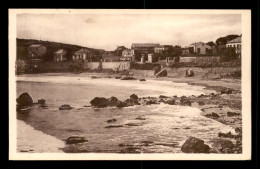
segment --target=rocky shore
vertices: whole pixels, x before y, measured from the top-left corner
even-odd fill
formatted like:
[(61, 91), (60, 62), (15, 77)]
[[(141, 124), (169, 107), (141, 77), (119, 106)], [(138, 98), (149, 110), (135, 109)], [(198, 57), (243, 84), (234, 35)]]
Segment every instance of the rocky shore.
[[(129, 99), (121, 100), (113, 96), (108, 98), (102, 97), (96, 97), (92, 99), (87, 107), (99, 108), (112, 107), (116, 107), (123, 110), (125, 107), (138, 106), (147, 106), (155, 104), (163, 104), (174, 105), (189, 106), (198, 108), (202, 111), (201, 115), (232, 127), (234, 129), (235, 133), (230, 132), (226, 133), (219, 132), (213, 140), (211, 140), (210, 145), (205, 144), (204, 141), (198, 138), (189, 137), (181, 147), (182, 152), (187, 153), (242, 153), (242, 120), (241, 107), (242, 105), (241, 90), (225, 87), (219, 87), (218, 85), (216, 93), (204, 94), (197, 96), (168, 96), (161, 95), (158, 97), (139, 97), (135, 94), (130, 95)], [(33, 103), (32, 98), (26, 93), (17, 98), (17, 110), (20, 112), (33, 104), (39, 104), (44, 107), (45, 101), (40, 99), (37, 103)], [(63, 150), (65, 152), (81, 152), (76, 145), (80, 142), (84, 142), (88, 140), (79, 136), (75, 136), (75, 137), (64, 140), (68, 143)], [(138, 77), (119, 75), (113, 76), (107, 75), (104, 77), (92, 76), (93, 79), (102, 78), (114, 78), (120, 80), (139, 80), (143, 83), (147, 83), (145, 79), (138, 79)], [(120, 145), (127, 148), (123, 153), (138, 153), (135, 146)], [(111, 123), (106, 128), (124, 127), (121, 125), (115, 125), (116, 119), (107, 120), (107, 123)], [(65, 105), (61, 105), (60, 110), (69, 110), (73, 108), (67, 104)], [(137, 120), (146, 120), (141, 115)], [(156, 144), (151, 142), (146, 144)], [(215, 88), (212, 86), (208, 85), (208, 87)], [(134, 124), (128, 124), (133, 126)]]
[[(213, 93), (206, 95), (195, 96), (193, 95), (189, 97), (184, 96), (180, 97), (174, 96), (171, 97), (162, 95), (158, 97), (146, 97), (138, 98), (138, 95), (132, 94), (127, 100), (123, 101), (118, 100), (116, 97), (105, 98), (101, 97), (96, 97), (90, 102), (92, 106), (97, 108), (112, 107), (116, 107), (121, 108), (138, 105), (166, 104), (173, 105), (177, 105), (197, 107), (202, 111), (201, 115), (210, 118), (226, 125), (230, 126), (235, 129), (236, 134), (228, 133), (224, 133), (220, 132), (212, 142), (212, 148), (202, 148), (206, 146), (199, 139), (195, 138), (188, 138), (184, 145), (183, 152), (204, 153), (242, 153), (242, 129), (241, 98), (241, 93), (239, 90), (235, 90), (227, 88), (225, 88), (220, 92), (215, 94)], [(197, 145), (199, 143), (201, 148), (195, 148), (194, 150), (188, 146), (193, 144)], [(123, 127), (121, 126), (107, 126), (110, 127)]]

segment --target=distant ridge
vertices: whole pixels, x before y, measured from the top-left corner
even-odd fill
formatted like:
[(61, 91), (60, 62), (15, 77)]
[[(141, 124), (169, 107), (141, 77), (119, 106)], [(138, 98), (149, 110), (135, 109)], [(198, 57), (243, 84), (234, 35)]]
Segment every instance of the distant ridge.
[(54, 52), (59, 51), (57, 50), (63, 49), (68, 52), (68, 57), (70, 57), (66, 59), (71, 60), (71, 57), (75, 51), (77, 51), (83, 48), (87, 49), (92, 52), (96, 55), (101, 57), (104, 52), (106, 52), (105, 50), (101, 49), (97, 49), (85, 47), (83, 46), (68, 44), (63, 43), (46, 41), (31, 39), (21, 39), (17, 38), (17, 59), (28, 59), (28, 47), (33, 44), (39, 44), (45, 46), (47, 49), (45, 60), (49, 61), (53, 60)]

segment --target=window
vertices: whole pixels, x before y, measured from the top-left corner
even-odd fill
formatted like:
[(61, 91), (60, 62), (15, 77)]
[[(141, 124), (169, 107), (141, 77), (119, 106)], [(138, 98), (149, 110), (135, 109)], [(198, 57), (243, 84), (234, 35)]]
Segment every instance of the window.
[(197, 52), (200, 53), (200, 48), (197, 48)]

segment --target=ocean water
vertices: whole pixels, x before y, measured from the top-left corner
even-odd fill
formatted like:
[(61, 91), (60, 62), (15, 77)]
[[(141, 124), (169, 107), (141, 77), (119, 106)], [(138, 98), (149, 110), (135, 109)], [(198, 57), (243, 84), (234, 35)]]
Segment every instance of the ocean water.
[[(74, 135), (83, 136), (89, 141), (78, 145), (80, 149), (89, 152), (123, 152), (128, 147), (134, 147), (138, 152), (145, 153), (177, 153), (181, 152), (180, 147), (190, 135), (202, 139), (208, 144), (212, 138), (216, 137), (219, 131), (226, 132), (230, 131), (235, 132), (232, 128), (213, 120), (200, 115), (201, 111), (199, 109), (187, 106), (168, 105), (164, 104), (145, 106), (136, 106), (124, 108), (100, 108), (84, 107), (95, 97), (109, 97), (114, 96), (121, 100), (125, 100), (133, 93), (137, 94), (139, 97), (164, 95), (169, 96), (182, 96), (197, 95), (214, 92), (205, 89), (205, 87), (189, 85), (185, 83), (175, 83), (168, 81), (164, 81), (148, 80), (144, 82), (137, 81), (124, 81), (116, 79), (100, 78), (102, 79), (93, 79), (89, 76), (81, 76), (65, 74), (59, 75), (25, 75), (17, 77), (17, 96), (26, 91), (30, 94), (35, 102), (42, 98), (46, 100), (47, 108), (42, 108), (35, 104), (27, 113), (17, 114), (17, 119), (22, 120), (36, 129), (62, 140)], [(63, 111), (59, 110), (59, 106), (63, 104), (69, 104), (74, 108), (68, 111)], [(114, 128), (105, 128), (110, 125), (119, 125), (122, 127)], [(116, 119), (116, 121), (111, 123), (106, 122), (111, 119)], [(140, 116), (146, 120), (135, 119)]]

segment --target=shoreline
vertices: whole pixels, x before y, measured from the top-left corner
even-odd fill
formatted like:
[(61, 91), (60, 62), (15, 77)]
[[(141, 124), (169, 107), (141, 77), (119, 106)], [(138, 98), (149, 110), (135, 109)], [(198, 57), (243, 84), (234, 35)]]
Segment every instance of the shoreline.
[(52, 152), (63, 153), (63, 151), (59, 149), (65, 147), (65, 145), (63, 141), (56, 138), (56, 137), (48, 135), (41, 131), (35, 129), (30, 125), (21, 120), (17, 120), (17, 152), (38, 153), (48, 152)]
[[(160, 78), (152, 77), (143, 77), (139, 75), (133, 75), (132, 77), (136, 78), (137, 80), (145, 78), (145, 79), (149, 79), (161, 81), (170, 81), (178, 83), (187, 83), (190, 85), (194, 85), (203, 86), (207, 89), (216, 90), (214, 91), (219, 92), (224, 89), (229, 88), (234, 90), (238, 90), (238, 93), (233, 94), (229, 95), (228, 94), (220, 95), (216, 95), (210, 96), (209, 94), (201, 97), (199, 96), (195, 97), (188, 97), (192, 102), (196, 103), (189, 106), (197, 108), (202, 111), (201, 114), (203, 116), (217, 121), (221, 123), (229, 126), (236, 130), (242, 130), (242, 125), (240, 122), (242, 113), (240, 108), (230, 108), (229, 99), (234, 99), (233, 96), (238, 100), (241, 99), (241, 94), (238, 86), (242, 85), (237, 83), (237, 79), (233, 79), (229, 80), (230, 82), (225, 81), (221, 80), (209, 80), (205, 79), (195, 78), (179, 77), (181, 78), (173, 77), (164, 77)], [(118, 76), (126, 76), (117, 74), (84, 72), (79, 74), (69, 73), (43, 73), (48, 76), (63, 75), (67, 75), (72, 76), (70, 75), (81, 76), (98, 76), (98, 78), (114, 78)], [(228, 117), (226, 112), (232, 112), (239, 113), (239, 118), (234, 119), (233, 117)], [(214, 112), (218, 118), (212, 116)], [(235, 152), (240, 152), (239, 148)], [(199, 102), (203, 102), (202, 106)], [(60, 150), (59, 150), (59, 152), (65, 152)], [(231, 98), (228, 97), (232, 96)], [(218, 136), (215, 137), (218, 138)], [(65, 145), (62, 146), (65, 147)]]

